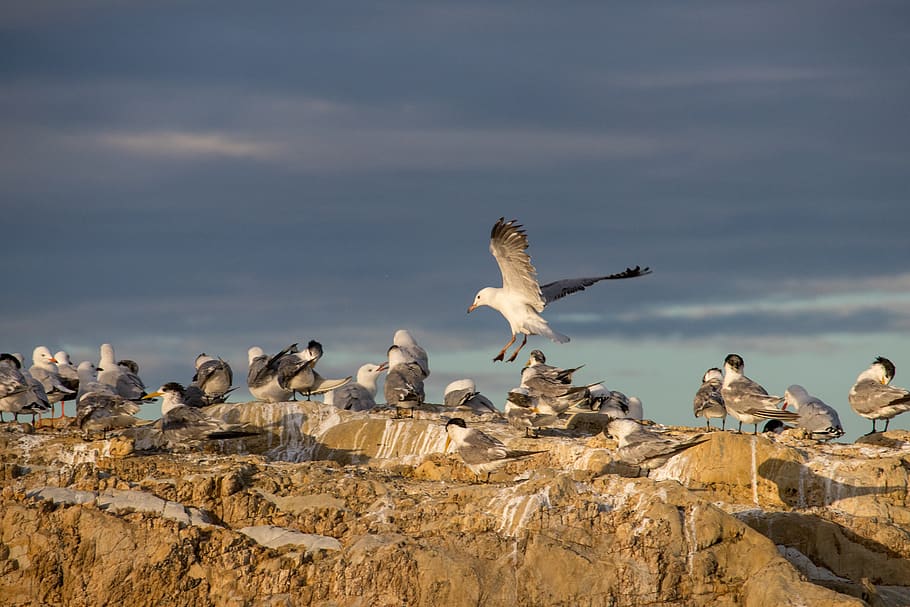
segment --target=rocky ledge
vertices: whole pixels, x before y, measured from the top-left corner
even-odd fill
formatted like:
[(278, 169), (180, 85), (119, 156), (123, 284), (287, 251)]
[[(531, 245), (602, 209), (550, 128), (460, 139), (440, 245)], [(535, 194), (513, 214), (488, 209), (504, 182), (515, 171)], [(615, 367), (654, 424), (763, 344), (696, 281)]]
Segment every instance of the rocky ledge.
[[(480, 484), (455, 455), (445, 453), (444, 412), (419, 411), (414, 419), (395, 419), (388, 412), (350, 413), (314, 402), (218, 405), (207, 411), (233, 423), (249, 423), (263, 429), (258, 437), (200, 445), (177, 453), (159, 451), (150, 428), (94, 442), (62, 429), (0, 428), (2, 523), (0, 530), (0, 595), (6, 605), (332, 605), (336, 606), (499, 605), (745, 605), (897, 606), (910, 604), (910, 432), (896, 431), (868, 437), (858, 444), (818, 444), (796, 434), (762, 436), (717, 432), (646, 477), (614, 459), (615, 442), (577, 419), (536, 439), (523, 439), (496, 417), (468, 421), (518, 449), (545, 449), (545, 453), (511, 464)], [(671, 434), (695, 434), (692, 428), (669, 428)]]

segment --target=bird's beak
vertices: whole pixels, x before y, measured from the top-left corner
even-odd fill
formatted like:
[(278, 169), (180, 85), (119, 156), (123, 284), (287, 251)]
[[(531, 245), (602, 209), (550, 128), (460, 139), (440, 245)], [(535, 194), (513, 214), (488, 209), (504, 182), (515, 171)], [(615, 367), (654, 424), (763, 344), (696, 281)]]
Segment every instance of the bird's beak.
[(98, 366), (95, 370), (99, 372), (104, 370), (103, 368), (99, 367)]
[(880, 381), (882, 385), (887, 385), (887, 381), (886, 378), (882, 378)]
[(788, 403), (786, 400), (782, 402), (781, 406), (781, 410), (786, 410), (788, 405)]
[(447, 436), (445, 443), (444, 452), (444, 454), (447, 453), (448, 449), (449, 446), (451, 441), (451, 437)]
[(154, 392), (141, 397), (142, 401), (143, 400), (153, 399), (162, 396), (163, 392)]
[(53, 357), (52, 356), (49, 360), (49, 362), (57, 363), (58, 361)]
[(383, 362), (378, 365), (378, 370), (380, 371), (384, 371), (388, 369), (388, 362)]
[(476, 309), (478, 306), (478, 304), (474, 303), (467, 309), (467, 313), (469, 313)]

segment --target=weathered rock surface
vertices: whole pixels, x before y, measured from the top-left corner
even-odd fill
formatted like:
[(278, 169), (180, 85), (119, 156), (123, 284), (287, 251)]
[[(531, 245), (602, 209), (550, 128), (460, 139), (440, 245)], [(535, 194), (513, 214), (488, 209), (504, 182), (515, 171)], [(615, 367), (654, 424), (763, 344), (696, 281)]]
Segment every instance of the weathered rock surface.
[(156, 438), (149, 428), (91, 443), (60, 429), (39, 429), (28, 435), (12, 427), (0, 428), (0, 596), (4, 605), (510, 605), (910, 605), (910, 499), (907, 492), (910, 463), (910, 432), (888, 432), (877, 444), (819, 445), (795, 435), (768, 437), (715, 432), (706, 443), (686, 451), (646, 478), (613, 458), (614, 441), (577, 424), (573, 430), (548, 429), (540, 439), (524, 439), (493, 416), (472, 421), (516, 448), (547, 449), (546, 453), (511, 464), (480, 485), (455, 455), (444, 455), (445, 433), (439, 413), (422, 411), (413, 419), (394, 420), (388, 413), (350, 413), (311, 402), (215, 406), (207, 411), (232, 423), (249, 423), (264, 429), (259, 437), (198, 446), (179, 453), (155, 452)]

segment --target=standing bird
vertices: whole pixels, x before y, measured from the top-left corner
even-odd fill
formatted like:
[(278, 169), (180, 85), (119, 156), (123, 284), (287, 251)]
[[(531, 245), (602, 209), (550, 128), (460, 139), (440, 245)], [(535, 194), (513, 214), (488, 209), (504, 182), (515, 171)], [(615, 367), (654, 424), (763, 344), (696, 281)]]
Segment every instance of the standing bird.
[(298, 352), (290, 352), (278, 360), (278, 368), (277, 379), (280, 387), (291, 391), (291, 399), (296, 401), (296, 393), (299, 392), (307, 395), (307, 400), (310, 400), (310, 394), (317, 384), (317, 375), (315, 371), (315, 365), (323, 354), (322, 344), (314, 340), (310, 340), (306, 349)]
[(114, 354), (114, 350), (111, 344), (105, 343), (100, 346), (100, 360), (97, 366), (99, 382), (111, 386), (117, 394), (129, 400), (140, 400), (146, 393), (145, 386), (138, 374), (138, 364), (130, 360), (117, 361)]
[(617, 455), (621, 461), (631, 465), (638, 466), (648, 472), (663, 465), (672, 457), (679, 453), (708, 440), (705, 436), (700, 434), (685, 440), (681, 440), (664, 436), (641, 425), (638, 421), (629, 419), (612, 419), (607, 425), (607, 432), (618, 441)]
[(430, 371), (428, 363), (428, 355), (425, 349), (421, 347), (410, 333), (410, 332), (404, 329), (398, 329), (393, 337), (393, 344), (399, 347), (403, 351), (404, 358), (419, 365), (425, 379), (430, 375)]
[(255, 346), (248, 349), (249, 368), (247, 378), (247, 383), (251, 394), (258, 400), (270, 403), (283, 402), (289, 401), (293, 393), (291, 389), (280, 386), (278, 380), (278, 369), (280, 360), (288, 354), (297, 352), (297, 345), (295, 342), (272, 357), (266, 356), (261, 347)]
[(445, 427), (447, 435), (444, 452), (448, 452), (449, 444), (454, 443), (456, 449), (465, 464), (479, 480), (480, 473), (486, 473), (487, 482), (492, 472), (510, 462), (529, 457), (544, 451), (511, 450), (499, 440), (473, 428), (469, 429), (464, 419), (456, 417), (449, 420)]
[(884, 431), (887, 431), (890, 419), (901, 413), (910, 410), (910, 391), (889, 385), (896, 373), (895, 365), (888, 359), (884, 357), (877, 357), (869, 367), (860, 374), (849, 392), (848, 398), (851, 406), (858, 415), (872, 420), (872, 430), (869, 434), (876, 433), (876, 419), (886, 419)]
[(214, 358), (202, 352), (194, 361), (195, 371), (191, 385), (199, 389), (202, 402), (206, 405), (218, 404), (226, 402), (228, 393), (232, 391), (233, 372), (229, 364), (221, 358)]
[(77, 370), (79, 381), (79, 389), (77, 393), (77, 407), (79, 401), (84, 394), (91, 392), (98, 392), (117, 395), (115, 388), (105, 383), (98, 381), (99, 368), (90, 361), (83, 361), (78, 365)]
[(139, 405), (118, 395), (107, 392), (88, 392), (83, 394), (77, 403), (76, 416), (73, 423), (80, 428), (86, 436), (93, 432), (101, 431), (104, 435), (110, 430), (130, 427), (136, 425), (142, 421), (134, 416), (140, 409)]
[(739, 421), (738, 431), (741, 432), (743, 423), (756, 425), (753, 434), (757, 434), (757, 426), (762, 419), (774, 419), (793, 422), (800, 416), (795, 413), (778, 409), (776, 405), (783, 402), (783, 398), (778, 396), (772, 396), (758, 383), (743, 375), (744, 363), (743, 359), (737, 354), (731, 354), (726, 357), (724, 365), (724, 377), (721, 392), (727, 412)]
[(540, 428), (552, 425), (558, 420), (558, 415), (550, 413), (542, 413), (537, 410), (538, 399), (530, 395), (527, 388), (518, 387), (508, 393), (505, 405), (505, 417), (509, 424), (516, 429), (523, 430), (526, 438), (538, 438)]
[(67, 351), (62, 350), (55, 353), (53, 357), (57, 360), (58, 374), (62, 384), (73, 391), (73, 396), (65, 397), (61, 402), (60, 418), (65, 416), (65, 401), (70, 400), (75, 400), (78, 391), (79, 383), (78, 372), (75, 365), (71, 361)]
[(48, 348), (44, 346), (37, 346), (33, 352), (33, 363), (29, 370), (30, 374), (41, 383), (51, 407), (65, 398), (72, 396), (75, 392), (64, 385), (58, 371), (57, 361), (53, 356)]
[(498, 411), (489, 399), (477, 391), (475, 380), (468, 378), (452, 381), (445, 387), (443, 403), (448, 408), (463, 410), (468, 410), (474, 413), (480, 414), (493, 412), (499, 414)]
[(375, 396), (377, 392), (377, 380), (388, 367), (388, 363), (384, 362), (378, 364), (364, 364), (357, 370), (356, 381), (347, 384), (326, 393), (324, 403), (342, 409), (356, 411), (365, 411), (376, 407)]
[(508, 348), (515, 342), (518, 334), (523, 336), (522, 342), (507, 360), (511, 363), (526, 343), (528, 335), (542, 335), (557, 343), (569, 342), (569, 337), (552, 330), (547, 322), (540, 314), (549, 303), (590, 286), (602, 280), (631, 278), (649, 274), (652, 270), (638, 266), (615, 274), (595, 277), (566, 279), (539, 285), (536, 271), (527, 252), (528, 240), (526, 233), (514, 219), (507, 222), (502, 216), (492, 228), (489, 249), (496, 260), (502, 275), (503, 287), (486, 287), (477, 292), (473, 303), (468, 309), (468, 313), (481, 306), (489, 306), (500, 312), (510, 325), (511, 339), (495, 357), (493, 361), (502, 361)]
[(710, 419), (722, 419), (722, 430), (725, 430), (726, 409), (721, 391), (723, 382), (723, 371), (713, 366), (703, 374), (702, 384), (696, 393), (693, 401), (694, 417), (704, 417), (706, 421), (706, 429), (711, 430)]
[(13, 414), (15, 420), (16, 415), (24, 408), (29, 399), (29, 383), (21, 371), (21, 364), (17, 358), (9, 353), (1, 353), (0, 358), (0, 423), (4, 422), (3, 417), (3, 412), (9, 412)]
[(384, 387), (384, 396), (388, 405), (395, 407), (397, 416), (401, 416), (401, 410), (410, 410), (413, 417), (413, 409), (422, 405), (425, 399), (424, 378), (423, 370), (418, 363), (413, 361), (398, 345), (392, 345), (388, 350), (388, 371)]
[(19, 361), (20, 371), (25, 378), (28, 385), (26, 403), (21, 411), (23, 413), (32, 415), (32, 421), (34, 424), (36, 416), (40, 416), (41, 413), (52, 411), (52, 407), (42, 384), (38, 379), (32, 376), (30, 372), (24, 366), (24, 356), (17, 352), (12, 354)]
[(783, 406), (784, 410), (790, 405), (800, 415), (795, 423), (797, 427), (807, 430), (815, 440), (828, 440), (838, 438), (845, 433), (836, 410), (808, 392), (803, 386), (794, 384), (789, 386), (785, 392), (784, 397), (785, 401)]
[(258, 435), (257, 431), (251, 431), (238, 426), (233, 426), (205, 414), (201, 409), (188, 406), (184, 401), (184, 388), (180, 383), (170, 382), (163, 385), (156, 391), (142, 398), (147, 399), (162, 397), (161, 410), (161, 418), (158, 423), (158, 427), (169, 447), (182, 446), (192, 441), (230, 439)]

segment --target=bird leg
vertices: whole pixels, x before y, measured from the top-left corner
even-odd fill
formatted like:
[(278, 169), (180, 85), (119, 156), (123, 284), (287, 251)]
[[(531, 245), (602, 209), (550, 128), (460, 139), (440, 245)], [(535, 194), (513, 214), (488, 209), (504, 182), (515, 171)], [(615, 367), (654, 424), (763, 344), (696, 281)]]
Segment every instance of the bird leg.
[(510, 346), (514, 343), (516, 339), (516, 335), (512, 334), (511, 340), (507, 343), (499, 353), (493, 360), (496, 361), (503, 361), (505, 353)]
[(890, 422), (890, 418), (887, 418), (886, 420), (885, 427), (883, 431), (883, 432), (887, 432), (888, 431), (888, 427)]
[(519, 347), (515, 350), (511, 356), (509, 357), (508, 362), (514, 362), (516, 358), (519, 351), (523, 348), (527, 341), (527, 335), (523, 333), (523, 340)]

